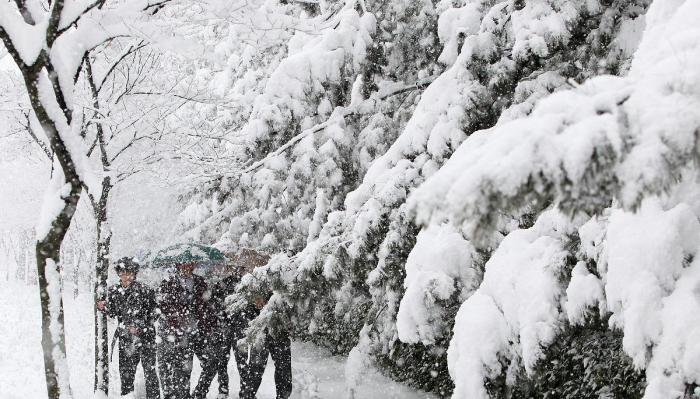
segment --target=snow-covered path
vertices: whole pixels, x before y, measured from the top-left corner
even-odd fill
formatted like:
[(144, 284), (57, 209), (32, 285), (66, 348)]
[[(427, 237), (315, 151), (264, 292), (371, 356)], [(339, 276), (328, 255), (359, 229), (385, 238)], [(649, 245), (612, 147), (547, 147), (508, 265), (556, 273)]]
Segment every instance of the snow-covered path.
[[(0, 399), (30, 399), (46, 397), (46, 392), (42, 364), (39, 298), (36, 286), (26, 286), (21, 283), (11, 283), (1, 282), (0, 287)], [(82, 295), (75, 299), (67, 294), (64, 298), (66, 311), (67, 348), (73, 393), (76, 399), (92, 398), (93, 372), (93, 326), (90, 295)], [(292, 349), (295, 390), (293, 398), (310, 397), (300, 392), (302, 384), (305, 392), (316, 391), (316, 397), (325, 399), (342, 398), (344, 390), (343, 374), (344, 358), (332, 356), (326, 351), (311, 344), (294, 342)], [(366, 399), (403, 399), (434, 398), (434, 396), (412, 389), (392, 381), (375, 371), (369, 371), (356, 397)], [(258, 399), (274, 399), (273, 371), (270, 362), (264, 376)], [(117, 372), (117, 357), (111, 364), (110, 397), (119, 397), (119, 380)], [(232, 391), (237, 393), (239, 381), (233, 358), (229, 364)], [(145, 394), (142, 371), (139, 366), (137, 373), (136, 395), (139, 399)], [(209, 397), (214, 399), (217, 390), (215, 381), (211, 388)], [(200, 372), (196, 363), (193, 382)]]

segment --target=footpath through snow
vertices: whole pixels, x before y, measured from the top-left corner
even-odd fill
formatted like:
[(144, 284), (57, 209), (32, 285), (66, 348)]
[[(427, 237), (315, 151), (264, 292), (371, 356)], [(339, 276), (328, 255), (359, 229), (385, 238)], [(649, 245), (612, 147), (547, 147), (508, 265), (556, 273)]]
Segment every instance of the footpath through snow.
[[(42, 367), (42, 363), (39, 297), (37, 287), (15, 282), (0, 282), (0, 399), (30, 399), (46, 397), (46, 387)], [(88, 295), (81, 295), (75, 298), (67, 293), (64, 297), (68, 360), (70, 367), (70, 375), (74, 398), (79, 399), (93, 398), (93, 333), (92, 298)], [(326, 350), (307, 343), (294, 342), (292, 349), (295, 390), (291, 398), (320, 398), (325, 399), (344, 398), (344, 358), (330, 355)], [(403, 399), (434, 398), (434, 396), (415, 390), (393, 381), (375, 371), (369, 371), (356, 397), (366, 399)], [(273, 369), (270, 361), (266, 370), (258, 397), (260, 399), (274, 399)], [(110, 397), (119, 398), (118, 360), (116, 355), (110, 366)], [(233, 392), (230, 397), (236, 399), (239, 381), (233, 358), (228, 367)], [(136, 398), (144, 397), (145, 393), (142, 370), (139, 366), (136, 379)], [(193, 375), (193, 386), (200, 371), (196, 360)], [(215, 380), (210, 391), (209, 398), (215, 398), (217, 389)]]

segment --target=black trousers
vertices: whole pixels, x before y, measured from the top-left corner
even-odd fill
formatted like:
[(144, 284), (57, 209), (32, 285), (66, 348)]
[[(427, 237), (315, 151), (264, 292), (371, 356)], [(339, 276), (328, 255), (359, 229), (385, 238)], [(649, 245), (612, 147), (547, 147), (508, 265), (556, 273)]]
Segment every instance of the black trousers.
[(260, 349), (255, 349), (251, 347), (246, 351), (238, 349), (235, 352), (236, 360), (241, 382), (239, 399), (254, 399), (261, 383), (262, 378), (267, 363), (268, 353), (273, 359), (275, 370), (274, 376), (276, 391), (276, 399), (288, 399), (292, 392), (291, 346), (290, 338), (287, 336), (276, 339), (268, 335), (264, 346)]
[(213, 332), (207, 339), (200, 343), (203, 347), (201, 351), (204, 355), (199, 357), (203, 367), (196, 387), (192, 395), (194, 399), (201, 399), (206, 398), (210, 385), (214, 378), (214, 376), (218, 376), (219, 388), (219, 393), (226, 394), (229, 392), (229, 379), (227, 367), (230, 357), (230, 353), (233, 342), (233, 338), (224, 327)]
[(197, 356), (201, 364), (206, 364), (209, 360), (209, 356), (204, 350), (204, 341), (199, 334), (194, 334), (171, 332), (166, 333), (161, 333), (161, 342), (158, 347), (158, 362), (163, 391), (165, 399), (190, 399), (190, 381), (193, 365), (193, 355)]
[(156, 368), (156, 351), (155, 338), (142, 340), (125, 332), (119, 339), (119, 368), (121, 383), (121, 394), (126, 395), (134, 391), (134, 383), (135, 375), (138, 363), (141, 362), (144, 373), (147, 399), (160, 399), (159, 383)]

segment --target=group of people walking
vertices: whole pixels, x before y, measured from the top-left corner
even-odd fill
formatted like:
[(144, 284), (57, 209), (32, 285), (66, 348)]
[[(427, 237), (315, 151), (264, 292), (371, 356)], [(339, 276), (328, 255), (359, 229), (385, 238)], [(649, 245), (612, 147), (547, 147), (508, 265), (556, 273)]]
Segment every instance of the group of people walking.
[[(228, 313), (225, 307), (225, 298), (233, 293), (246, 268), (228, 263), (224, 270), (225, 277), (210, 287), (202, 276), (194, 274), (195, 262), (185, 261), (175, 264), (176, 272), (161, 282), (159, 288), (155, 290), (136, 280), (140, 265), (132, 258), (122, 258), (114, 265), (120, 282), (109, 288), (106, 300), (97, 303), (98, 309), (119, 321), (112, 344), (117, 340), (122, 395), (128, 395), (134, 391), (134, 379), (138, 362), (143, 366), (147, 399), (159, 399), (161, 388), (165, 399), (202, 399), (206, 397), (214, 377), (218, 376), (220, 398), (228, 398), (229, 382), (227, 367), (232, 349), (235, 358), (240, 379), (239, 399), (254, 399), (261, 382), (269, 354), (274, 361), (276, 394), (277, 399), (288, 399), (292, 391), (291, 349), (289, 335), (271, 337), (268, 333), (263, 347), (247, 346), (239, 347), (238, 342), (244, 335), (249, 322), (257, 316), (264, 302), (262, 297), (239, 313)], [(190, 382), (194, 355), (199, 359), (202, 371), (194, 390), (190, 394)]]

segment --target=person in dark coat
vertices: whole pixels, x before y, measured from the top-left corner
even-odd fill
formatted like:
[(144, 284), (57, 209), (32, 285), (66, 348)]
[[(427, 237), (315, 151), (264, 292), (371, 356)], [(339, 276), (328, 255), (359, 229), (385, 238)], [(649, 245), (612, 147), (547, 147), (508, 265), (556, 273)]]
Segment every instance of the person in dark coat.
[(209, 302), (215, 321), (211, 334), (208, 340), (209, 362), (202, 365), (202, 371), (193, 395), (193, 399), (202, 399), (206, 397), (211, 383), (216, 375), (218, 376), (219, 388), (219, 398), (227, 398), (229, 391), (229, 378), (227, 369), (231, 350), (236, 341), (240, 337), (235, 334), (240, 323), (238, 315), (231, 315), (226, 312), (225, 298), (235, 292), (236, 285), (240, 282), (240, 276), (232, 264), (227, 264), (224, 270), (225, 277), (213, 286)]
[[(275, 336), (267, 332), (264, 344), (259, 349), (249, 345), (237, 345), (238, 341), (243, 338), (250, 322), (257, 317), (270, 295), (265, 298), (257, 298), (255, 303), (250, 304), (235, 316), (232, 328), (234, 353), (236, 360), (241, 382), (239, 399), (254, 399), (259, 388), (269, 355), (273, 360), (275, 369), (274, 376), (277, 399), (286, 399), (290, 397), (292, 390), (291, 341), (288, 332), (282, 332)], [(236, 258), (241, 275), (252, 272), (254, 268), (266, 265), (270, 258), (253, 250), (243, 249)]]
[(159, 337), (158, 353), (159, 357), (159, 368), (165, 399), (182, 399), (190, 397), (189, 386), (192, 369), (193, 355), (197, 355), (202, 365), (210, 361), (210, 355), (207, 351), (207, 340), (215, 323), (208, 301), (210, 296), (210, 292), (204, 279), (200, 276), (193, 274), (195, 262), (176, 264), (176, 273), (161, 283), (158, 294), (158, 304), (161, 314), (158, 333)]
[(139, 264), (130, 258), (126, 257), (118, 260), (115, 266), (120, 282), (109, 288), (106, 301), (101, 301), (97, 303), (98, 310), (105, 312), (108, 316), (117, 318), (118, 324), (113, 341), (118, 338), (119, 368), (121, 383), (121, 395), (127, 395), (134, 391), (134, 380), (137, 366), (140, 361), (144, 372), (146, 387), (146, 398), (151, 399), (156, 399), (160, 398), (159, 384), (156, 369), (156, 336), (154, 324), (156, 315), (156, 303), (154, 290), (135, 280), (139, 269)]
[[(237, 362), (241, 383), (239, 399), (254, 399), (261, 383), (269, 355), (274, 363), (274, 377), (276, 392), (276, 399), (288, 399), (292, 392), (291, 342), (289, 334), (281, 331), (276, 337), (267, 332), (263, 346), (258, 348), (249, 345), (241, 346), (236, 345), (234, 354)], [(258, 298), (255, 304), (250, 305), (240, 314), (242, 321), (238, 328), (242, 336), (250, 321), (256, 318), (265, 304), (265, 299)]]

